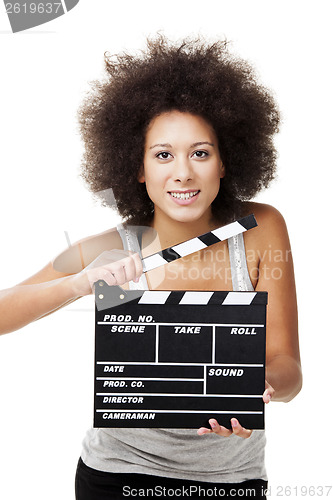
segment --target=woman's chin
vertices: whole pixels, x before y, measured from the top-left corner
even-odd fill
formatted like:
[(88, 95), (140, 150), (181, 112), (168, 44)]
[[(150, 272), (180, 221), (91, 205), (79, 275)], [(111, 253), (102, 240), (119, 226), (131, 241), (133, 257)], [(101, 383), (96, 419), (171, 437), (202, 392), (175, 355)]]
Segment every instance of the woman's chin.
[(172, 219), (177, 222), (190, 224), (192, 223), (194, 224), (202, 219), (203, 214), (197, 214), (191, 213), (187, 214), (183, 213), (185, 214), (179, 214), (173, 215)]
[(200, 221), (202, 223), (206, 219), (209, 221), (211, 217), (211, 211), (203, 212), (202, 209), (194, 209), (194, 207), (190, 205), (188, 207), (184, 206), (180, 206), (174, 209), (163, 210), (155, 205), (155, 218), (159, 220), (164, 222), (168, 219), (173, 222), (177, 222), (187, 224), (194, 224)]

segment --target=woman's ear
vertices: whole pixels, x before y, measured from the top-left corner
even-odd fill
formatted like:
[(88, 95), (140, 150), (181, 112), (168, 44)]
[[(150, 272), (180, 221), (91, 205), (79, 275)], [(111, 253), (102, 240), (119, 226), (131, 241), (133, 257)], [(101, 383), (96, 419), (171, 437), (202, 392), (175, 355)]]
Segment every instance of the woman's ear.
[(225, 168), (222, 161), (221, 160), (220, 171), (220, 178), (223, 178), (225, 175)]
[(137, 175), (137, 179), (139, 183), (143, 183), (145, 182), (144, 169), (143, 165), (142, 165), (139, 170), (138, 174)]

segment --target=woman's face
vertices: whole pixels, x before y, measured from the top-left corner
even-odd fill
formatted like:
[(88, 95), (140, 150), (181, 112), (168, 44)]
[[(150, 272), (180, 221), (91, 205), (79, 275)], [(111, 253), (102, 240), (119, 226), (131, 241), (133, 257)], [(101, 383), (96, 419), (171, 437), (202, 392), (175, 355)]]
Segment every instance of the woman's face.
[(220, 178), (224, 176), (224, 168), (220, 157), (217, 138), (213, 128), (201, 117), (186, 112), (170, 111), (155, 117), (151, 122), (147, 130), (143, 165), (143, 169), (138, 178), (139, 182), (145, 182), (148, 194), (155, 207), (155, 218), (162, 214), (174, 220), (182, 222), (189, 222), (207, 218), (208, 222), (211, 217), (211, 204), (217, 195), (220, 187)]

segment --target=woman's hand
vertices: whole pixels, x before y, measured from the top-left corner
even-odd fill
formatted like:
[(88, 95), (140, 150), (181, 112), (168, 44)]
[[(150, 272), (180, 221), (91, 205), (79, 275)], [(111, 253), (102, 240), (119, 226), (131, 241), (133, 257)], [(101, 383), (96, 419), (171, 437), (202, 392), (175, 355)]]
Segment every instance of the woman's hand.
[(98, 257), (79, 273), (72, 276), (72, 285), (76, 295), (81, 296), (92, 294), (94, 283), (99, 280), (104, 280), (109, 286), (118, 285), (122, 285), (132, 280), (137, 282), (143, 271), (141, 258), (138, 253), (134, 253), (124, 250), (115, 249), (103, 252)]
[(209, 424), (211, 425), (211, 429), (203, 427), (199, 428), (197, 432), (199, 436), (200, 435), (211, 433), (214, 433), (224, 437), (228, 437), (233, 434), (246, 439), (250, 437), (253, 431), (253, 430), (246, 429), (242, 427), (236, 418), (231, 419), (232, 430), (231, 430), (219, 425), (216, 419), (210, 419)]
[[(253, 431), (242, 427), (236, 418), (231, 419), (232, 430), (231, 430), (219, 425), (216, 419), (210, 419), (209, 424), (211, 425), (211, 429), (203, 427), (199, 428), (197, 432), (199, 436), (200, 435), (211, 433), (215, 433), (224, 437), (228, 437), (233, 434), (246, 439), (250, 437)], [(265, 380), (265, 390), (263, 394), (263, 399), (264, 403), (268, 404), (273, 397), (275, 391), (271, 385)]]

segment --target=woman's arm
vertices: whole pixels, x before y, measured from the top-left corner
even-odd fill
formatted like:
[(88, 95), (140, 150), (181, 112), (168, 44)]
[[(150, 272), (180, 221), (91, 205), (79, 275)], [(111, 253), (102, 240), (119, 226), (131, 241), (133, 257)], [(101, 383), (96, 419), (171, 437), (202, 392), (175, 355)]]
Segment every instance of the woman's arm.
[[(79, 242), (63, 253), (33, 276), (11, 288), (0, 291), (0, 334), (8, 333), (16, 330), (59, 309), (60, 308), (81, 297), (92, 293), (94, 283), (101, 278), (110, 285), (122, 285), (131, 280), (137, 280), (142, 272), (141, 258), (136, 254), (130, 254), (119, 248), (119, 236), (115, 231), (106, 238), (96, 237)], [(114, 248), (108, 251), (104, 248)]]
[(71, 276), (54, 279), (44, 282), (44, 274), (49, 274), (49, 269), (52, 264), (48, 264), (39, 274), (41, 279), (41, 283), (19, 285), (0, 291), (0, 334), (8, 333), (16, 330), (66, 305), (80, 296), (76, 295)]
[(274, 390), (272, 400), (288, 402), (297, 395), (302, 386), (302, 376), (299, 347), (296, 291), (293, 264), (289, 238), (285, 222), (281, 214), (273, 207), (266, 205), (253, 204), (258, 207), (255, 214), (258, 222), (258, 240), (259, 274), (256, 291), (268, 291), (266, 338), (266, 379), (268, 383)]

